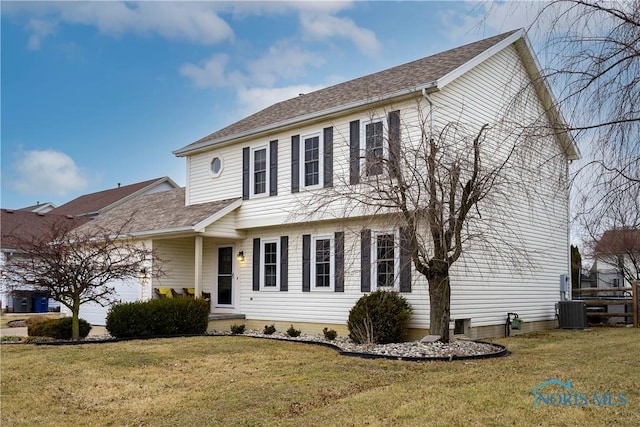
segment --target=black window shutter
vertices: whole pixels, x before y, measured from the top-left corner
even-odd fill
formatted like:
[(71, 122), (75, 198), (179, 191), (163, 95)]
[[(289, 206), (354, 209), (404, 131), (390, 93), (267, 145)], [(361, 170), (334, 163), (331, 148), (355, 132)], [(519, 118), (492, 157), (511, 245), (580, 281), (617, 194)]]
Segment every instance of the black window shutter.
[(294, 193), (299, 192), (299, 179), (300, 173), (299, 168), (300, 139), (300, 135), (296, 135), (291, 138), (292, 165), (291, 166), (291, 192)]
[(371, 229), (365, 229), (361, 231), (361, 292), (370, 292), (371, 288)]
[(302, 292), (310, 292), (310, 284), (311, 276), (310, 278), (311, 268), (310, 262), (311, 254), (311, 235), (302, 235), (303, 240), (302, 271)]
[(411, 292), (411, 270), (412, 262), (409, 250), (408, 228), (401, 227), (400, 232), (400, 292)]
[(270, 182), (269, 186), (270, 188), (269, 192), (270, 196), (277, 195), (277, 175), (278, 153), (278, 142), (279, 141), (275, 140), (270, 142)]
[(261, 243), (259, 238), (254, 238), (253, 241), (253, 290), (258, 292), (260, 289), (260, 255), (261, 249), (260, 247)]
[(250, 148), (246, 146), (243, 150), (243, 154), (242, 177), (242, 196), (243, 200), (249, 199), (250, 171)]
[(288, 291), (288, 236), (281, 236), (280, 241), (280, 277), (280, 291)]
[(335, 292), (344, 292), (344, 232), (336, 232), (334, 237), (335, 253), (335, 271), (334, 273), (335, 277), (335, 281), (334, 288)]
[(396, 177), (397, 175), (396, 171), (398, 170), (400, 157), (400, 110), (389, 112), (388, 118), (389, 136), (390, 172), (392, 177)]
[(359, 120), (350, 122), (350, 185), (359, 184), (360, 174), (360, 124)]
[(323, 129), (324, 157), (324, 187), (333, 187), (333, 127), (328, 127)]

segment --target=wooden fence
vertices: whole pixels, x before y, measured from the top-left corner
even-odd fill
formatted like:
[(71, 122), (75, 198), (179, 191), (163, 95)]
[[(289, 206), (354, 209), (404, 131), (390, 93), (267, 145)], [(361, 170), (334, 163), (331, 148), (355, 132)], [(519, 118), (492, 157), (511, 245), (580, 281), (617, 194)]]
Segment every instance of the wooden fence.
[[(587, 309), (587, 321), (590, 318), (613, 318), (617, 317), (632, 318), (633, 327), (639, 327), (639, 303), (640, 293), (638, 281), (633, 281), (631, 287), (597, 288), (589, 288), (571, 289), (575, 299), (580, 300), (584, 302)], [(631, 311), (619, 312), (607, 312), (609, 306), (631, 306)], [(606, 307), (607, 311), (598, 311)]]

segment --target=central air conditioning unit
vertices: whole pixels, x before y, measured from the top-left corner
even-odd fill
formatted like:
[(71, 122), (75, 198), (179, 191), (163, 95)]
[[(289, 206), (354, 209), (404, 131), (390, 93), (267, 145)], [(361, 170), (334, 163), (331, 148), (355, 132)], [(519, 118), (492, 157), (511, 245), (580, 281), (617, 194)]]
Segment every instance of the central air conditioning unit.
[(587, 327), (587, 309), (585, 303), (581, 301), (561, 301), (557, 303), (557, 312), (559, 323), (559, 328), (564, 329), (583, 329)]

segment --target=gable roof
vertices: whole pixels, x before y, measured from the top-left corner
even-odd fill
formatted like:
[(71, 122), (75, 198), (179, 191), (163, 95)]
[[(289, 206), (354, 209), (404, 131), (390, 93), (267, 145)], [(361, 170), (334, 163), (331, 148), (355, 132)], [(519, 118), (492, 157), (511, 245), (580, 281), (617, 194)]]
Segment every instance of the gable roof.
[(23, 211), (37, 212), (41, 212), (45, 213), (51, 211), (51, 210), (56, 208), (55, 204), (54, 204), (50, 202), (45, 202), (43, 203), (37, 202), (37, 204), (18, 209), (18, 210)]
[(236, 198), (185, 206), (185, 188), (178, 188), (170, 190), (144, 195), (128, 201), (104, 213), (81, 227), (79, 231), (89, 233), (93, 230), (107, 231), (115, 234), (124, 228), (129, 236), (159, 235), (168, 234), (202, 232), (204, 228), (242, 204), (241, 198)]
[(165, 182), (175, 189), (179, 186), (168, 177), (163, 177), (123, 186), (119, 186), (115, 188), (89, 194), (83, 195), (52, 210), (51, 213), (61, 215), (85, 216), (96, 215), (110, 209), (131, 198), (144, 193)]
[(51, 228), (61, 223), (68, 224), (70, 228), (74, 228), (92, 220), (87, 217), (80, 217), (80, 218), (49, 213), (33, 212), (21, 210), (0, 209), (1, 238), (0, 243), (2, 250), (18, 250), (20, 246), (21, 242), (25, 242), (37, 236), (46, 235)]
[(607, 230), (596, 244), (595, 249), (595, 254), (610, 254), (614, 255), (633, 254), (640, 254), (640, 229), (624, 228), (619, 229)]
[(422, 89), (438, 87), (439, 79), (441, 87), (457, 76), (456, 70), (464, 69), (466, 64), (473, 66), (476, 58), (483, 59), (483, 53), (500, 50), (524, 35), (523, 30), (515, 30), (495, 36), (375, 73), (277, 103), (211, 134), (174, 152), (175, 156), (183, 156), (202, 150), (219, 143), (312, 118), (350, 109), (367, 104), (374, 100), (380, 100), (409, 94)]

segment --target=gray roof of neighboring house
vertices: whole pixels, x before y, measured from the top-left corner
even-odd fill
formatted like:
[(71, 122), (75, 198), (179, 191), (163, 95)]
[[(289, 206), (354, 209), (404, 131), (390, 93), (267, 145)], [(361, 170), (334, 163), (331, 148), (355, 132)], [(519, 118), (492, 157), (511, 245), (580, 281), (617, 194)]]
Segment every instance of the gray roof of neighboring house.
[(360, 101), (373, 100), (404, 90), (416, 90), (435, 81), (453, 71), (513, 34), (519, 30), (515, 30), (473, 43), (375, 73), (277, 103), (211, 134), (174, 152), (177, 155), (183, 155), (192, 150), (206, 146), (271, 125), (329, 110), (341, 106), (347, 106)]
[(158, 234), (176, 232), (185, 232), (194, 231), (194, 227), (236, 202), (241, 198), (228, 199), (212, 202), (185, 206), (185, 188), (177, 188), (171, 190), (145, 195), (129, 200), (101, 215), (79, 228), (79, 231), (89, 233), (100, 230), (112, 233), (138, 235), (149, 233)]
[(102, 212), (122, 202), (127, 199), (143, 193), (165, 182), (172, 187), (177, 188), (177, 185), (168, 177), (162, 177), (123, 186), (119, 184), (116, 188), (101, 191), (80, 196), (52, 210), (53, 214), (78, 216), (87, 215), (94, 215)]

